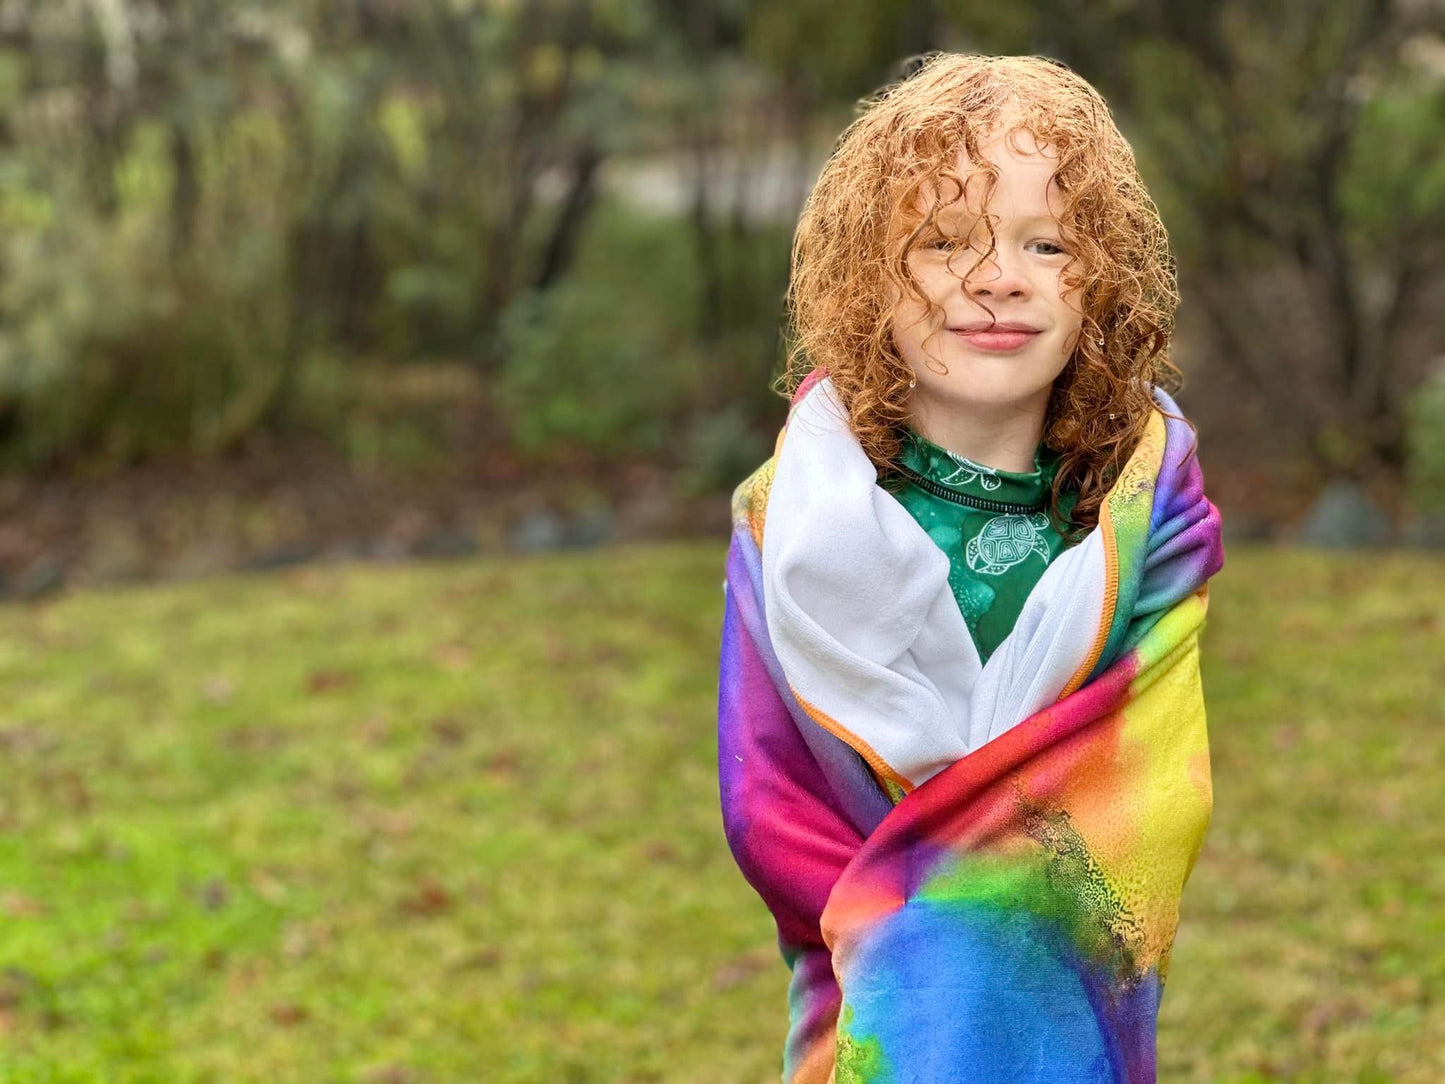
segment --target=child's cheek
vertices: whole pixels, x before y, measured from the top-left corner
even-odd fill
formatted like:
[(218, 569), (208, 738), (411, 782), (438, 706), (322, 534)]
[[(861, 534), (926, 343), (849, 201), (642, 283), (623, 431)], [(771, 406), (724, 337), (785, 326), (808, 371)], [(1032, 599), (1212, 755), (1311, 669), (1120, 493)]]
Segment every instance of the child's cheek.
[(1056, 285), (1059, 295), (1063, 303), (1073, 311), (1082, 315), (1082, 304), (1083, 282), (1076, 282), (1071, 285), (1065, 276), (1063, 269), (1059, 269)]

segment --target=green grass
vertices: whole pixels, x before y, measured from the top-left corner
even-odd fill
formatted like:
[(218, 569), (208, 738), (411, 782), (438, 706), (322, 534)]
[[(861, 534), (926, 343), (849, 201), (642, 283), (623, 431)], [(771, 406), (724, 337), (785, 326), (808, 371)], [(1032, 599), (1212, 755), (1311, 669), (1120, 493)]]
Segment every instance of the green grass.
[[(34, 608), (0, 608), (0, 1079), (7, 1081), (503, 1081), (765, 1081), (777, 1079), (787, 980), (766, 912), (735, 870), (721, 834), (713, 757), (723, 544), (714, 542), (403, 568), (345, 567), (71, 596)], [(1445, 566), (1423, 555), (1328, 556), (1234, 546), (1213, 588), (1203, 656), (1214, 757), (1215, 821), (1186, 895), (1159, 1035), (1160, 1081), (1437, 1081), (1445, 1078), (1445, 679)]]

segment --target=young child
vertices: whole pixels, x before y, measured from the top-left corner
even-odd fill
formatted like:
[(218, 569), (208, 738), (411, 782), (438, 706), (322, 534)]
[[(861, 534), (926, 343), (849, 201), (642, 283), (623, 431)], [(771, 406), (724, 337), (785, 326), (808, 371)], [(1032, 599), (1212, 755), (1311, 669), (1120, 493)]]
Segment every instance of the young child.
[(794, 345), (783, 386), (791, 405), (773, 455), (735, 490), (719, 680), (719, 770), (725, 829), (738, 864), (773, 912), (791, 979), (785, 1081), (1153, 1081), (1154, 1027), (1182, 892), (1213, 808), (1197, 652), (1211, 577), (1223, 563), (1217, 511), (1204, 495), (1191, 427), (1163, 387), (1176, 293), (1166, 233), (1137, 173), (1133, 155), (1097, 92), (1066, 66), (1041, 58), (930, 54), (913, 73), (867, 102), (823, 169), (797, 224), (789, 302)]

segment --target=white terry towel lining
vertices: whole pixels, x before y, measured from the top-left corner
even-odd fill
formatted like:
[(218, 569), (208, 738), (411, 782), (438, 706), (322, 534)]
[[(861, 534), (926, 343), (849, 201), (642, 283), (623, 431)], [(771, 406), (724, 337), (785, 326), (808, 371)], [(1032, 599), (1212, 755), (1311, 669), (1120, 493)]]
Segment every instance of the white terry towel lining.
[(852, 432), (832, 381), (825, 375), (794, 404), (777, 458), (765, 516), (762, 559), (766, 621), (775, 652), (795, 695), (873, 751), (913, 787), (1055, 701), (1092, 650), (1105, 602), (1105, 544), (1098, 527), (1054, 559), (1027, 597), (1016, 625), (984, 666), (948, 583), (949, 559), (894, 496), (878, 485), (875, 468)]

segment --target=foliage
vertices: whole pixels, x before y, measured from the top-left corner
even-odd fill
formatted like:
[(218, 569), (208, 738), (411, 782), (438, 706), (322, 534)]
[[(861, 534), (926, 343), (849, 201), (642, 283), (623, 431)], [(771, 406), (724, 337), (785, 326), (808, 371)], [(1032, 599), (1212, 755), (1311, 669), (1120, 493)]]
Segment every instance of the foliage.
[(552, 277), (565, 270), (566, 252), (552, 245), (555, 209), (537, 195), (545, 171), (569, 168), (582, 147), (592, 160), (626, 138), (623, 103), (637, 88), (623, 74), (647, 21), (638, 2), (579, 4), (572, 19), (554, 23), (539, 6), (460, 2), (334, 8), (320, 3), (223, 5), (197, 0), (147, 7), (126, 3), (63, 6), (24, 0), (7, 9), (0, 51), (0, 220), (6, 228), (0, 258), (0, 415), (6, 425), (0, 457), (22, 467), (80, 453), (132, 460), (172, 450), (208, 450), (315, 413), (296, 397), (309, 356), (385, 358), (398, 364), (447, 354), (492, 369), (498, 315), (550, 257)]
[(760, 432), (742, 403), (733, 402), (719, 410), (698, 416), (686, 432), (685, 468), (679, 480), (679, 487), (688, 494), (727, 492), (771, 454), (772, 448), (766, 435)]
[[(979, 8), (946, 0), (762, 5), (716, 0), (679, 5), (642, 0), (446, 0), (337, 6), (312, 0), (71, 3), (13, 0), (0, 28), (0, 465), (23, 469), (88, 457), (121, 461), (228, 448), (256, 432), (306, 428), (327, 417), (336, 439), (378, 449), (392, 440), (339, 417), (348, 370), (465, 361), (498, 396), (518, 406), (516, 437), (526, 453), (568, 442), (604, 455), (681, 456), (693, 487), (724, 485), (730, 451), (776, 428), (779, 405), (770, 393), (792, 221), (752, 221), (720, 192), (779, 181), (766, 170), (719, 177), (757, 150), (809, 157), (837, 134), (857, 100), (897, 73), (900, 58), (934, 48), (1043, 53), (1069, 63), (1102, 89), (1134, 146), (1182, 257), (1185, 304), (1204, 314), (1221, 363), (1237, 367), (1259, 397), (1296, 408), (1280, 412), (1301, 447), (1330, 469), (1403, 463), (1403, 405), (1423, 363), (1409, 344), (1429, 340), (1445, 230), (1445, 176), (1435, 149), (1444, 103), (1438, 16), (1417, 5), (1263, 5), (1216, 0), (1178, 8), (1121, 0), (1085, 17), (1058, 0)], [(609, 209), (615, 165), (663, 161), (691, 202), (665, 226)], [(653, 309), (625, 295), (629, 284), (652, 293)], [(645, 205), (646, 185), (623, 196)]]
[(1276, 413), (1297, 446), (1325, 472), (1382, 471), (1397, 475), (1405, 460), (1404, 400), (1419, 381), (1427, 359), (1418, 347), (1438, 319), (1427, 301), (1445, 254), (1445, 186), (1436, 136), (1445, 113), (1445, 72), (1438, 60), (1440, 20), (1401, 4), (1310, 7), (1216, 1), (1191, 7), (1186, 20), (1170, 20), (1151, 4), (1125, 5), (1069, 43), (1069, 56), (1115, 102), (1172, 231), (1181, 260), (1183, 294), (1203, 316), (1216, 356), (1264, 400), (1291, 406)]
[(651, 300), (630, 292), (567, 283), (544, 294), (525, 294), (514, 300), (505, 317), (502, 332), (505, 356), (498, 389), (519, 449), (535, 457), (558, 442), (575, 444), (613, 456), (659, 452), (667, 437), (666, 414), (675, 397), (684, 345), (661, 329)]
[[(505, 407), (517, 448), (533, 457), (565, 462), (570, 447), (613, 456), (648, 454), (691, 463), (690, 485), (717, 490), (736, 483), (736, 469), (755, 457), (760, 445), (748, 433), (753, 417), (725, 407), (747, 402), (747, 392), (766, 387), (776, 345), (764, 332), (781, 296), (785, 268), (777, 256), (784, 239), (773, 229), (720, 238), (727, 291), (721, 296), (705, 290), (686, 225), (673, 218), (641, 215), (609, 201), (595, 211), (568, 277), (546, 292), (530, 291), (516, 298), (503, 317), (497, 395)], [(708, 345), (695, 335), (701, 309), (721, 313), (728, 333)], [(732, 451), (718, 444), (735, 439)], [(680, 432), (681, 448), (670, 446)]]
[(1407, 474), (1408, 487), (1414, 504), (1421, 510), (1445, 511), (1445, 363), (1437, 362), (1436, 369), (1413, 394), (1408, 405), (1410, 457)]
[[(62, 198), (33, 197), (34, 228), (8, 230), (2, 246), (8, 273), (0, 282), (0, 305), (8, 315), (0, 329), (0, 398), (20, 419), (14, 438), (0, 449), (13, 464), (41, 463), (76, 450), (102, 459), (131, 460), (183, 447), (206, 451), (222, 448), (255, 425), (287, 371), (289, 308), (267, 303), (285, 259), (274, 236), (261, 231), (239, 239), (225, 259), (199, 261), (184, 280), (175, 275), (161, 222), (127, 196), (109, 221)], [(0, 206), (14, 218), (21, 195)]]

